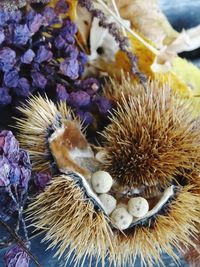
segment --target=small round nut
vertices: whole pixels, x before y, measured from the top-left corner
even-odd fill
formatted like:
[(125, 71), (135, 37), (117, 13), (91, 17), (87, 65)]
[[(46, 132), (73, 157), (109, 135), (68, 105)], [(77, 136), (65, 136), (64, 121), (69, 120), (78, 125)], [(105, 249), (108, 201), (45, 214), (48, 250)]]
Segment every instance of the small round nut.
[(91, 178), (92, 186), (95, 192), (101, 194), (107, 193), (111, 189), (113, 182), (113, 180), (111, 176), (108, 172), (102, 171), (98, 171), (94, 173)]
[(124, 207), (119, 208), (115, 209), (111, 215), (111, 217), (113, 221), (116, 226), (117, 227), (121, 230), (127, 229), (130, 225), (132, 222), (133, 218)]
[(108, 194), (102, 194), (98, 196), (100, 197), (99, 198), (103, 205), (105, 209), (105, 212), (109, 215), (111, 214), (116, 207), (117, 202), (115, 198), (112, 196)]
[(127, 209), (127, 205), (123, 203), (118, 202), (120, 203), (117, 204), (117, 208), (121, 208), (122, 207), (126, 209)]
[(140, 218), (146, 215), (149, 210), (149, 206), (148, 202), (145, 198), (139, 197), (134, 197), (136, 198), (131, 198), (128, 203), (128, 212), (135, 217)]

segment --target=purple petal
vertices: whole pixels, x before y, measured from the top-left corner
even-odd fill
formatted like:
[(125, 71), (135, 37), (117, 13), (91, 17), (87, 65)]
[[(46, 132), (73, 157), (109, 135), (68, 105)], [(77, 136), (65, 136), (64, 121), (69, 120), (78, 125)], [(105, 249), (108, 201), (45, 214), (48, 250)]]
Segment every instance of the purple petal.
[(9, 14), (6, 10), (0, 9), (0, 26), (4, 26), (6, 22), (7, 22), (9, 18)]
[(1, 43), (5, 40), (5, 36), (4, 31), (2, 28), (0, 31), (0, 44), (3, 44)]
[(35, 177), (34, 178), (34, 183), (38, 189), (40, 191), (44, 191), (45, 188), (51, 180), (52, 178), (50, 174), (46, 172), (39, 172), (41, 173), (36, 173)]
[(56, 90), (57, 94), (57, 96), (58, 100), (65, 101), (69, 98), (69, 95), (66, 90), (64, 86), (60, 84), (57, 84)]
[(71, 21), (68, 18), (65, 22), (65, 26), (62, 28), (61, 33), (62, 37), (65, 39), (69, 38), (70, 36), (74, 36), (77, 32), (77, 28), (76, 24)]
[(88, 62), (88, 58), (87, 55), (82, 52), (79, 52), (78, 59), (81, 64), (84, 65)]
[(28, 49), (21, 58), (22, 63), (26, 64), (30, 64), (35, 56), (35, 54), (33, 50), (32, 49)]
[(66, 49), (65, 50), (65, 54), (67, 58), (70, 58), (76, 60), (78, 56), (79, 52), (78, 54), (78, 49), (73, 45), (68, 45)]
[(29, 81), (25, 78), (20, 78), (18, 81), (18, 85), (16, 89), (15, 90), (16, 95), (24, 97), (28, 97), (30, 93), (30, 85)]
[(47, 83), (47, 79), (41, 74), (37, 71), (33, 71), (31, 74), (31, 75), (33, 82), (32, 84), (34, 84), (32, 85), (38, 88), (44, 89), (45, 88)]
[(15, 51), (7, 47), (4, 47), (4, 48), (0, 50), (0, 69), (4, 71), (4, 72), (8, 71), (12, 69), (16, 61), (16, 55)]
[(49, 7), (46, 7), (43, 12), (44, 22), (45, 26), (47, 26), (51, 24), (51, 22), (52, 24), (56, 16), (56, 14), (53, 8)]
[(16, 70), (12, 70), (14, 71), (6, 72), (4, 75), (4, 82), (7, 87), (11, 87), (13, 88), (17, 87), (19, 78), (19, 75), (17, 71)]
[(43, 24), (44, 19), (42, 15), (40, 14), (36, 14), (29, 20), (28, 25), (29, 29), (31, 33), (36, 33), (40, 28)]
[(20, 181), (19, 187), (26, 190), (25, 191), (25, 193), (28, 188), (28, 184), (30, 180), (31, 176), (31, 170), (29, 168), (21, 167), (20, 170), (21, 170)]
[(35, 60), (37, 63), (41, 63), (45, 61), (50, 61), (52, 59), (53, 53), (48, 49), (44, 46), (40, 46), (37, 52), (37, 56), (36, 56)]
[(9, 21), (16, 22), (16, 23), (20, 23), (20, 22), (22, 18), (22, 14), (20, 10), (16, 10), (9, 12)]
[(57, 36), (54, 42), (56, 48), (58, 49), (62, 49), (66, 44), (66, 42), (63, 37), (59, 35), (58, 38)]
[(99, 110), (100, 113), (103, 114), (107, 114), (109, 110), (110, 111), (112, 109), (112, 105), (110, 101), (106, 98), (102, 96), (97, 96), (94, 101), (94, 102), (97, 106)]
[(96, 93), (99, 89), (100, 88), (100, 84), (98, 80), (94, 78), (88, 78), (84, 80), (83, 80), (80, 85), (81, 88), (89, 94), (92, 95)]
[(67, 12), (69, 8), (69, 6), (67, 2), (65, 1), (67, 0), (59, 0), (56, 5), (55, 7), (55, 11), (59, 16), (59, 14), (63, 14)]
[(65, 59), (60, 65), (60, 69), (63, 74), (73, 80), (77, 79), (79, 76), (79, 64), (77, 60), (71, 59)]
[[(21, 246), (17, 245), (16, 245), (12, 247), (5, 253), (4, 258), (5, 263), (5, 267), (29, 267), (29, 264), (30, 258), (26, 252), (25, 252)], [(29, 245), (28, 246), (29, 248)]]
[(9, 162), (5, 156), (0, 156), (0, 187), (7, 187), (10, 183), (9, 176), (10, 170), (10, 166)]
[(78, 91), (76, 92), (72, 92), (69, 97), (69, 100), (68, 101), (71, 106), (78, 108), (78, 107), (82, 107), (86, 106), (90, 104), (90, 97), (86, 92), (82, 91)]
[(17, 163), (12, 163), (11, 165), (10, 163), (10, 168), (9, 179), (11, 184), (14, 185), (18, 185), (20, 182), (21, 171), (20, 168)]
[(16, 25), (15, 29), (14, 30), (14, 43), (18, 45), (25, 45), (27, 43), (31, 36), (31, 34), (27, 25), (25, 24), (23, 25)]
[(5, 131), (7, 130), (0, 132), (0, 154), (6, 156), (9, 161), (12, 162), (18, 162), (19, 158), (19, 144), (18, 142), (11, 131)]
[(9, 95), (9, 91), (8, 89), (4, 87), (0, 87), (0, 106), (2, 107), (7, 105), (11, 103), (12, 99), (13, 98)]
[(82, 122), (86, 125), (89, 125), (93, 123), (94, 122), (94, 118), (92, 114), (90, 112), (86, 112), (81, 110), (79, 110), (78, 109), (77, 114), (80, 118)]

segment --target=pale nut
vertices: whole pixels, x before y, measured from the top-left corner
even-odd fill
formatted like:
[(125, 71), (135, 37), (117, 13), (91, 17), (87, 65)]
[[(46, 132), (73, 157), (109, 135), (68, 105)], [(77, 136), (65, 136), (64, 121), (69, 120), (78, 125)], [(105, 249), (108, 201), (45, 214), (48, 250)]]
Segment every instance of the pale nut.
[(116, 226), (118, 229), (122, 230), (126, 229), (131, 225), (133, 218), (124, 207), (119, 208), (115, 209), (111, 215), (111, 217), (113, 221), (113, 222)]
[(113, 180), (111, 176), (108, 172), (102, 171), (97, 171), (92, 175), (91, 180), (92, 186), (95, 192), (101, 194), (109, 192), (112, 186), (113, 182)]
[(131, 215), (135, 217), (140, 218), (146, 215), (149, 210), (149, 206), (148, 202), (145, 198), (139, 197), (134, 197), (136, 198), (131, 198), (128, 203), (128, 211)]
[(99, 198), (105, 209), (105, 212), (109, 215), (111, 214), (116, 207), (117, 202), (115, 198), (112, 196), (108, 194), (103, 194), (99, 195)]
[(123, 203), (118, 203), (116, 208), (121, 208), (122, 207), (126, 209), (127, 209), (127, 205)]

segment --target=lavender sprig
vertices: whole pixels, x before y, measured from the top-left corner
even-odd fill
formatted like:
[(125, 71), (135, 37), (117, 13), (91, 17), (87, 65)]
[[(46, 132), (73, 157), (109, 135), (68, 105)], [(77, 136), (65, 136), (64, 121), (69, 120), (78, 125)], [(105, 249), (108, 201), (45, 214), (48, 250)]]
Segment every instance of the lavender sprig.
[(79, 5), (86, 8), (93, 16), (99, 19), (99, 26), (108, 29), (109, 33), (114, 37), (116, 42), (118, 43), (121, 50), (126, 53), (131, 63), (131, 72), (138, 77), (139, 81), (146, 87), (146, 85), (147, 79), (145, 74), (141, 72), (140, 72), (139, 68), (137, 64), (137, 58), (130, 50), (130, 45), (127, 37), (123, 36), (123, 35), (120, 30), (116, 23), (111, 23), (107, 22), (107, 18), (104, 13), (104, 12), (98, 9), (95, 9), (93, 3), (89, 0), (78, 0)]

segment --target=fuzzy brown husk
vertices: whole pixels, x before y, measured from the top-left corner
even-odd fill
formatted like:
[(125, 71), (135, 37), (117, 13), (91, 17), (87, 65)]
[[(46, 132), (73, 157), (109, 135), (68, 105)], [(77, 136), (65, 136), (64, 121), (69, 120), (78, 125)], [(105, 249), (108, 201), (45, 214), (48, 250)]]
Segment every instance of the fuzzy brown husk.
[(134, 96), (134, 92), (131, 96), (121, 94), (121, 99), (116, 110), (111, 117), (111, 123), (107, 127), (103, 133), (103, 151), (105, 154), (104, 159), (105, 163), (103, 167), (106, 169), (119, 184), (131, 187), (137, 184), (140, 186), (144, 185), (162, 187), (169, 185), (172, 179), (176, 179), (179, 175), (183, 176), (187, 179), (190, 179), (190, 170), (199, 174), (200, 166), (200, 148), (199, 135), (200, 129), (192, 118), (189, 105), (184, 104), (174, 96), (168, 86), (160, 87), (157, 82), (150, 82), (147, 87), (147, 91)]
[[(56, 105), (49, 99), (36, 96), (29, 99), (28, 103), (19, 109), (23, 116), (23, 119), (17, 119), (16, 127), (19, 131), (19, 135), (18, 135), (21, 146), (29, 152), (33, 165), (33, 169), (36, 171), (46, 171), (51, 169), (50, 165), (55, 160), (59, 169), (63, 169), (67, 168), (70, 170), (78, 172), (85, 176), (89, 175), (87, 170), (77, 164), (70, 155), (70, 152), (77, 148), (82, 151), (90, 151), (89, 145), (83, 133), (80, 121), (76, 119), (71, 110), (67, 107), (66, 103), (62, 102), (60, 104)], [(48, 139), (55, 133), (55, 137), (51, 140)]]
[(191, 238), (195, 236), (198, 232), (196, 226), (200, 221), (200, 200), (199, 195), (195, 193), (196, 188), (192, 186), (182, 188), (165, 208), (153, 218), (148, 221), (145, 226), (139, 225), (127, 230), (123, 233), (117, 230), (112, 230), (107, 220), (102, 212), (96, 211), (92, 203), (85, 197), (84, 190), (79, 187), (71, 178), (65, 175), (62, 175), (55, 178), (44, 193), (40, 194), (29, 208), (29, 213), (35, 227), (46, 230), (46, 234), (45, 241), (50, 241), (50, 247), (57, 247), (57, 255), (61, 256), (67, 252), (67, 260), (74, 251), (74, 265), (83, 264), (85, 259), (95, 257), (97, 261), (102, 260), (103, 263), (107, 255), (109, 261), (114, 263), (118, 266), (133, 266), (136, 256), (141, 257), (141, 264), (145, 263), (149, 266), (153, 266), (153, 261), (159, 264), (162, 264), (160, 252), (165, 252), (178, 261), (178, 259), (174, 251), (174, 245), (177, 249), (181, 249), (181, 243), (187, 247), (195, 245)]

